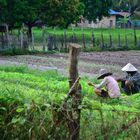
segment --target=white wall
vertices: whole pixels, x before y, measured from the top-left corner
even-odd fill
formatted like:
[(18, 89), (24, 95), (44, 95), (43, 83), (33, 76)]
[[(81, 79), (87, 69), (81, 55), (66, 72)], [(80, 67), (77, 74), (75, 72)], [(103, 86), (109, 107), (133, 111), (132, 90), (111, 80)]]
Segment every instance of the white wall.
[(112, 26), (111, 27), (114, 28), (116, 27), (116, 16), (112, 16), (108, 17), (103, 17), (103, 19), (102, 20), (97, 22), (98, 23), (91, 22), (90, 24), (88, 20), (84, 20), (84, 23), (82, 20), (81, 23), (78, 23), (79, 28), (80, 27), (84, 27), (99, 28), (110, 28), (110, 26), (110, 25), (112, 21)]

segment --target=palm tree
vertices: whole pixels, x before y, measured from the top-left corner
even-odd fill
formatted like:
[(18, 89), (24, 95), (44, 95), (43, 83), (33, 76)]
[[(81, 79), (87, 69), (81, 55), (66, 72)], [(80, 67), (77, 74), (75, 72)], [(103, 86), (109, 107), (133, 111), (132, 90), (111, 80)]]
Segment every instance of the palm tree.
[(138, 12), (140, 12), (140, 0), (117, 0), (120, 2), (118, 4), (122, 7), (128, 7), (128, 11), (132, 16), (136, 14)]

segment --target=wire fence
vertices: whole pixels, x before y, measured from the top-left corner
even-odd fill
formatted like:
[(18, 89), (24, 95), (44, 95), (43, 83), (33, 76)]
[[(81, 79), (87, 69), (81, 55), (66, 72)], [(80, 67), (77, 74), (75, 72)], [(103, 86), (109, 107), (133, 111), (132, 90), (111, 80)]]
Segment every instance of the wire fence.
[[(109, 111), (97, 110), (99, 111), (93, 110), (95, 111), (89, 112), (89, 115), (86, 120), (82, 120), (81, 132), (81, 137), (87, 140), (90, 139), (123, 139), (127, 138), (132, 139), (138, 139), (139, 135), (138, 131), (140, 130), (139, 123), (139, 114), (138, 116), (131, 113), (131, 115), (129, 113), (118, 111)], [(89, 127), (90, 131), (86, 133), (84, 133), (85, 129), (87, 128)], [(132, 118), (131, 119), (127, 116), (131, 116)], [(91, 124), (92, 122), (92, 126)]]
[(136, 31), (134, 28), (133, 32), (127, 32), (127, 28), (124, 32), (124, 34), (121, 34), (121, 30), (117, 33), (114, 35), (111, 31), (107, 33), (104, 33), (104, 30), (102, 30), (97, 34), (94, 33), (94, 29), (93, 31), (92, 29), (90, 34), (83, 30), (80, 34), (76, 30), (70, 33), (69, 34), (66, 30), (62, 33), (58, 34), (54, 32), (54, 33), (47, 32), (45, 28), (40, 29), (40, 32), (37, 32), (33, 31), (29, 39), (29, 36), (28, 31), (25, 27), (24, 29), (11, 31), (6, 30), (6, 32), (1, 32), (0, 35), (0, 49), (1, 51), (6, 50), (12, 48), (20, 48), (32, 50), (42, 51), (44, 52), (50, 50), (48, 51), (56, 50), (60, 51), (64, 50), (67, 51), (68, 49), (68, 44), (71, 43), (77, 43), (81, 45), (84, 51), (85, 50), (112, 50), (121, 50), (136, 49), (140, 49), (140, 36)]

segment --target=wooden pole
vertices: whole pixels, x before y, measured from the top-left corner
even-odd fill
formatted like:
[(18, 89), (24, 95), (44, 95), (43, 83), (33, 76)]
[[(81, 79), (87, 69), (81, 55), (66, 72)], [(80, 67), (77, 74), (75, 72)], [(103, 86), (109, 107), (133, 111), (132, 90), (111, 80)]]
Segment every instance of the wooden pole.
[(70, 86), (71, 87), (77, 78), (78, 76), (78, 67), (77, 69), (78, 61), (78, 57), (80, 50), (81, 46), (80, 48), (80, 45), (79, 45), (72, 43), (70, 44), (69, 45), (69, 50), (70, 48), (69, 56), (70, 60), (69, 73), (71, 83)]
[(20, 48), (23, 48), (23, 34), (21, 29), (20, 32)]
[(104, 48), (104, 37), (102, 32), (101, 34), (101, 45), (102, 51)]
[(121, 45), (120, 33), (118, 35), (118, 46), (120, 49)]
[(8, 49), (10, 46), (9, 33), (9, 28), (7, 24), (5, 25), (6, 27), (6, 32), (7, 44)]
[(135, 26), (134, 27), (134, 45), (136, 48), (137, 44), (137, 38)]
[(1, 40), (2, 44), (2, 49), (6, 48), (5, 47), (4, 36), (3, 30), (2, 32), (2, 36)]
[(112, 35), (111, 34), (109, 35), (110, 41), (110, 49), (112, 46)]
[(32, 45), (32, 49), (34, 50), (35, 49), (35, 45), (34, 42), (35, 44), (34, 35), (33, 30), (31, 34), (33, 35), (31, 35), (32, 39), (32, 43), (31, 41)]
[(54, 26), (53, 33), (53, 49), (56, 50), (57, 48), (57, 38), (55, 30), (55, 28)]
[(94, 32), (92, 30), (92, 45), (94, 48), (95, 42)]
[(139, 49), (140, 47), (140, 38), (139, 36), (138, 47)]
[(128, 48), (128, 44), (127, 35), (125, 33), (125, 44), (127, 50)]
[(43, 50), (45, 53), (45, 46), (46, 42), (45, 31), (45, 26), (43, 26), (42, 29), (42, 33), (43, 45)]
[(67, 34), (65, 29), (64, 34), (64, 42), (65, 50), (67, 50)]
[[(78, 57), (81, 47), (81, 46), (73, 43), (68, 45), (70, 50), (69, 55), (70, 62), (69, 71), (69, 76), (70, 80), (69, 81), (69, 85), (70, 89), (72, 89), (70, 93), (70, 98), (72, 98), (72, 103), (71, 110), (69, 111), (67, 111), (67, 113), (69, 117), (67, 119), (67, 123), (69, 130), (69, 140), (77, 140), (79, 139), (80, 125), (80, 115), (81, 109), (79, 109), (79, 105), (81, 104), (82, 97), (80, 93), (81, 89), (81, 85), (79, 84), (79, 78), (80, 79), (78, 75), (78, 66), (77, 68), (78, 62)], [(77, 117), (74, 116), (73, 113), (76, 114)], [(76, 84), (76, 86), (75, 87), (75, 82)], [(77, 82), (75, 81), (78, 81), (78, 82)]]
[(83, 33), (82, 31), (82, 36), (83, 48), (86, 48), (85, 37), (84, 31)]

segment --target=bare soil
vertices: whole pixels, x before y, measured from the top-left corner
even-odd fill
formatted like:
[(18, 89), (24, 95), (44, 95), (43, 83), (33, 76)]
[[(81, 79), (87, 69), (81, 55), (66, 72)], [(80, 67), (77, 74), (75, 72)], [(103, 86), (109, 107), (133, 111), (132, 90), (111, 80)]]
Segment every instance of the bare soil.
[[(81, 53), (79, 59), (79, 74), (83, 76), (90, 76), (90, 79), (93, 75), (97, 75), (100, 68), (106, 68), (114, 73), (114, 76), (121, 76), (125, 74), (121, 71), (121, 69), (122, 67), (128, 63), (132, 63), (134, 66), (140, 70), (140, 51), (119, 51), (117, 52), (95, 52), (85, 53)], [(28, 55), (8, 56), (0, 56), (0, 65), (26, 65), (31, 68), (35, 69), (46, 70), (51, 70), (53, 69), (58, 71), (62, 73), (63, 74), (68, 75), (68, 65), (69, 61), (68, 58), (68, 54), (64, 53), (58, 53), (56, 54), (36, 55)]]

